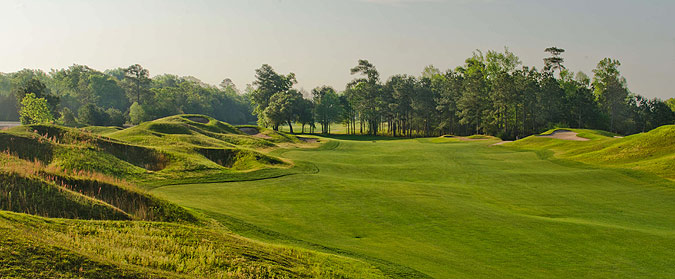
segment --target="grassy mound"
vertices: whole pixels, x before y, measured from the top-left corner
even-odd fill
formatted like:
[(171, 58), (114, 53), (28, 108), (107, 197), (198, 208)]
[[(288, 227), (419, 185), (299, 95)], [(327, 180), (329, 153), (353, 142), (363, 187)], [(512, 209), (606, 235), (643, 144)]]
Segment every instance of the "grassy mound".
[(146, 175), (142, 181), (145, 184), (153, 184), (176, 183), (180, 180), (192, 180), (201, 177), (206, 181), (227, 176), (246, 178), (236, 172), (259, 172), (266, 169), (275, 168), (288, 169), (291, 165), (279, 159), (261, 153), (256, 149), (264, 149), (274, 147), (279, 143), (289, 143), (300, 142), (297, 138), (255, 127), (273, 136), (263, 137), (253, 136), (243, 132), (236, 127), (203, 115), (178, 115), (143, 123), (137, 126), (109, 134), (112, 139), (142, 146), (151, 146), (169, 157), (169, 162), (162, 170)]
[(163, 169), (169, 163), (166, 155), (154, 149), (134, 145), (76, 129), (52, 125), (28, 125), (16, 127), (0, 134), (3, 141), (0, 142), (0, 150), (7, 151), (18, 156), (23, 159), (32, 160), (38, 160), (46, 164), (53, 164), (63, 168), (96, 171), (120, 176), (143, 173), (147, 170), (154, 171)]
[(100, 174), (81, 171), (68, 171), (52, 166), (46, 166), (39, 161), (29, 162), (4, 153), (0, 153), (0, 205), (0, 209), (49, 217), (80, 219), (119, 220), (139, 220), (181, 222), (197, 222), (196, 218), (182, 208), (150, 195), (123, 181)]
[(297, 143), (301, 141), (295, 136), (284, 133), (279, 132), (272, 129), (257, 126), (253, 125), (239, 125), (235, 127), (244, 133), (276, 143), (294, 142)]
[[(504, 145), (529, 150), (536, 150), (544, 152), (539, 154), (546, 155), (546, 151), (558, 158), (571, 160), (594, 165), (632, 169), (649, 172), (670, 179), (675, 179), (675, 125), (666, 125), (647, 132), (633, 135), (622, 138), (608, 132), (594, 130), (576, 129), (565, 129), (576, 132), (579, 137), (590, 139), (587, 141), (570, 141), (532, 136)], [(546, 133), (551, 134), (552, 130)]]
[(132, 217), (120, 210), (106, 203), (88, 197), (65, 187), (39, 179), (24, 177), (15, 173), (0, 172), (0, 209), (5, 210), (49, 217), (81, 219), (124, 220), (128, 220)]
[[(143, 123), (128, 129), (101, 127), (70, 128), (53, 125), (29, 125), (16, 127), (0, 132), (0, 151), (7, 151), (23, 159), (31, 161), (38, 160), (44, 164), (66, 169), (84, 170), (129, 179), (142, 184), (158, 185), (175, 183), (185, 179), (201, 181), (228, 181), (233, 178), (246, 180), (248, 176), (239, 172), (246, 172), (256, 179), (272, 173), (276, 176), (292, 167), (289, 163), (259, 152), (259, 149), (266, 150), (282, 143), (301, 143), (297, 137), (253, 126), (262, 136), (250, 135), (231, 125), (203, 115), (177, 115)], [(268, 171), (271, 167), (279, 171)]]

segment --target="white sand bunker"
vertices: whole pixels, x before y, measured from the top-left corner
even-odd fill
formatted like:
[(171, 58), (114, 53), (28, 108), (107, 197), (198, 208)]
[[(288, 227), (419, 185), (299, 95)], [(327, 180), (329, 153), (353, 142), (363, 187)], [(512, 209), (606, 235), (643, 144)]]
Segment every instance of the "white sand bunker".
[(579, 141), (587, 141), (590, 139), (579, 137), (577, 133), (569, 130), (557, 130), (552, 133), (548, 135), (537, 135), (537, 137), (552, 138), (564, 140)]

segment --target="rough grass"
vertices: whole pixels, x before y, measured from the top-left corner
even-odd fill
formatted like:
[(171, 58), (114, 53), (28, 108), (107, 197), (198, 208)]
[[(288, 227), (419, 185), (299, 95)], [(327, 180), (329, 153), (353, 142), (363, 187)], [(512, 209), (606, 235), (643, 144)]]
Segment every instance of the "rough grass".
[(157, 198), (146, 193), (128, 182), (98, 173), (90, 172), (67, 170), (52, 166), (46, 166), (38, 161), (28, 162), (6, 153), (0, 153), (0, 205), (0, 209), (49, 217), (84, 219), (117, 220), (126, 220), (130, 219), (156, 221), (181, 222), (197, 222), (196, 218), (185, 210), (173, 204)]
[[(672, 261), (675, 251), (675, 184), (649, 173), (599, 167), (541, 156), (536, 152), (491, 146), (493, 140), (452, 142), (448, 144), (441, 140), (389, 140), (381, 139), (354, 140), (343, 138), (316, 150), (295, 149), (276, 153), (283, 157), (316, 166), (317, 172), (249, 182), (178, 185), (155, 188), (152, 192), (182, 205), (201, 210), (226, 224), (236, 233), (264, 240), (295, 245), (357, 257), (376, 265), (392, 277), (405, 278), (429, 276), (435, 278), (670, 278), (675, 271)], [(599, 141), (620, 140), (597, 135)], [(586, 145), (596, 140), (573, 143)]]
[(317, 253), (295, 248), (262, 244), (224, 232), (222, 228), (213, 228), (165, 223), (139, 222), (87, 221), (60, 219), (48, 219), (0, 211), (0, 265), (0, 276), (4, 278), (148, 278), (385, 278), (381, 273), (368, 264), (351, 259)]
[(35, 178), (30, 178), (21, 176), (15, 173), (9, 173), (0, 171), (0, 210), (5, 210), (49, 217), (64, 218), (118, 220), (128, 220), (132, 217), (120, 210), (110, 205), (56, 184)]

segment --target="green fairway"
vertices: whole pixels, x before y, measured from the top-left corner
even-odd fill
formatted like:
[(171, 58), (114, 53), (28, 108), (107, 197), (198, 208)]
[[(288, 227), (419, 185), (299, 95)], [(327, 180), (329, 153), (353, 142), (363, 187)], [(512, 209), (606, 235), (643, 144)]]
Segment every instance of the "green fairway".
[(672, 278), (675, 271), (675, 184), (657, 176), (540, 159), (534, 152), (516, 151), (507, 147), (490, 146), (495, 140), (463, 142), (450, 139), (364, 141), (337, 140), (318, 150), (302, 149), (288, 151), (280, 155), (293, 160), (311, 162), (320, 170), (314, 174), (300, 174), (258, 181), (167, 186), (154, 189), (154, 193), (185, 206), (200, 209), (223, 221), (236, 232), (254, 238), (296, 244), (327, 251), (336, 251), (374, 263), (391, 274), (412, 274), (408, 267), (434, 278)]

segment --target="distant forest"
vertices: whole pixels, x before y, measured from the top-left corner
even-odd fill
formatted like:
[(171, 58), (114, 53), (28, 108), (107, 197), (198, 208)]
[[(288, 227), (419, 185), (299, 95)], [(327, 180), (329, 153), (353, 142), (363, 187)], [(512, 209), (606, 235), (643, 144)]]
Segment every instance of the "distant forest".
[(134, 124), (176, 114), (188, 113), (207, 114), (224, 121), (239, 124), (255, 122), (256, 118), (252, 114), (250, 101), (246, 99), (229, 79), (225, 79), (219, 86), (208, 85), (193, 77), (182, 77), (166, 74), (150, 78), (148, 70), (139, 65), (109, 70), (102, 72), (83, 65), (74, 65), (65, 69), (52, 70), (48, 73), (38, 70), (25, 69), (14, 73), (0, 74), (0, 120), (15, 121), (20, 120), (21, 101), (27, 94), (32, 93), (38, 98), (44, 98), (47, 102), (50, 111), (58, 123), (71, 126), (86, 125), (109, 126), (121, 126), (126, 123)]
[(487, 134), (507, 139), (519, 138), (555, 127), (602, 129), (622, 134), (632, 134), (675, 122), (675, 99), (649, 99), (630, 91), (619, 70), (620, 61), (607, 58), (600, 61), (590, 77), (584, 73), (571, 71), (564, 66), (563, 48), (546, 48), (543, 69), (523, 66), (519, 58), (507, 49), (503, 51), (474, 52), (461, 66), (444, 71), (431, 66), (426, 67), (420, 76), (395, 75), (383, 81), (374, 65), (362, 59), (350, 72), (357, 77), (340, 92), (328, 86), (316, 87), (308, 95), (293, 88), (296, 83), (295, 73), (279, 74), (268, 64), (257, 69), (254, 83), (241, 93), (228, 78), (218, 86), (206, 84), (193, 77), (181, 77), (166, 74), (150, 78), (148, 70), (138, 65), (101, 72), (82, 65), (74, 65), (66, 69), (45, 71), (27, 69), (14, 73), (0, 74), (0, 120), (19, 120), (22, 107), (34, 103), (34, 99), (42, 100), (50, 113), (57, 123), (73, 126), (84, 125), (110, 126), (136, 123), (181, 113), (206, 114), (223, 121), (238, 124), (257, 122), (261, 125), (277, 129), (282, 125), (302, 124), (302, 131), (330, 133), (331, 124), (340, 123), (347, 126), (347, 133), (414, 137), (419, 136)]

